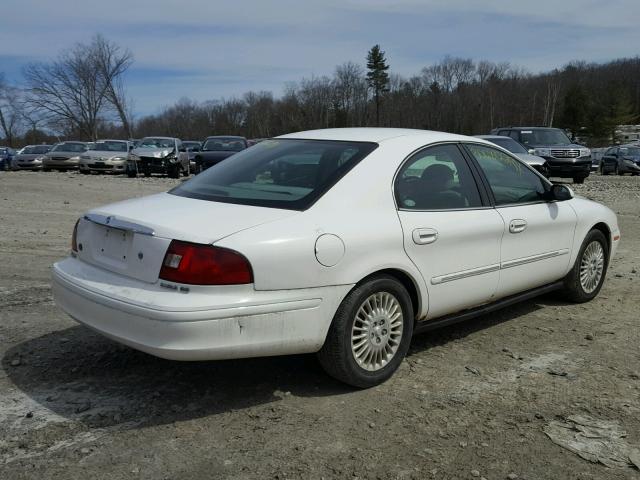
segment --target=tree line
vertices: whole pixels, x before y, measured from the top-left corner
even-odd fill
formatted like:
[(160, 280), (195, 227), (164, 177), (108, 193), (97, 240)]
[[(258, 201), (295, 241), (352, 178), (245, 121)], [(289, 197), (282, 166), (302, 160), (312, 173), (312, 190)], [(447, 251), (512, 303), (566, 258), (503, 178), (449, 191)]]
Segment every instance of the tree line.
[(429, 129), (465, 134), (487, 133), (493, 128), (510, 125), (553, 126), (564, 128), (591, 146), (602, 146), (612, 142), (616, 125), (639, 122), (640, 116), (640, 57), (618, 59), (605, 63), (572, 62), (560, 68), (535, 74), (515, 65), (447, 56), (410, 77), (394, 74), (384, 52), (377, 44), (367, 53), (365, 66), (351, 61), (338, 65), (332, 74), (307, 78), (287, 84), (279, 98), (268, 91), (248, 92), (239, 97), (200, 102), (186, 98), (161, 108), (158, 113), (134, 118), (132, 102), (126, 95), (125, 74), (134, 61), (131, 52), (98, 35), (88, 44), (80, 44), (64, 52), (55, 61), (28, 65), (23, 71), (24, 81), (21, 86), (11, 86), (0, 77), (0, 132), (8, 143), (14, 145), (42, 141), (49, 131), (62, 138), (92, 140), (102, 137), (140, 137), (148, 135), (165, 135), (188, 139), (201, 139), (209, 135), (235, 134), (253, 138), (263, 138), (300, 130), (338, 127), (375, 126)]

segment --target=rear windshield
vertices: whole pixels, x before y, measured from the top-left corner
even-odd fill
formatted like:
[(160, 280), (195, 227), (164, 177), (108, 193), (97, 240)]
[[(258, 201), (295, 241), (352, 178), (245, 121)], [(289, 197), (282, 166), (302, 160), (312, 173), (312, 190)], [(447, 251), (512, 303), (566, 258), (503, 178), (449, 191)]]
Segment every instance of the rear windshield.
[(543, 129), (521, 130), (520, 133), (520, 139), (522, 144), (527, 145), (544, 145), (548, 146), (559, 145), (568, 145), (572, 143), (568, 136), (562, 131), (558, 129)]
[(512, 153), (521, 154), (525, 154), (529, 152), (525, 149), (522, 145), (516, 141), (508, 137), (493, 138), (487, 139), (491, 142), (504, 148)]
[(308, 208), (352, 168), (377, 147), (376, 143), (288, 139), (274, 139), (262, 142), (219, 163), (170, 191), (174, 195), (220, 202), (299, 210)]

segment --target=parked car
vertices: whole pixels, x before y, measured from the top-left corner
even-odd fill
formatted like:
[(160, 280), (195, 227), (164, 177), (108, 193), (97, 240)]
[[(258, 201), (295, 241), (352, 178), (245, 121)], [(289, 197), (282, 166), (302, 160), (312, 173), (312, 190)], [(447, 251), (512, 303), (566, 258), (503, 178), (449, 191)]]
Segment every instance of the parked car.
[(200, 152), (202, 147), (202, 143), (198, 141), (182, 141), (183, 147), (187, 153), (189, 158), (190, 171), (196, 172), (196, 165), (195, 158), (198, 152)]
[(172, 178), (179, 178), (181, 172), (184, 176), (188, 176), (190, 172), (189, 159), (180, 139), (169, 137), (146, 137), (141, 140), (139, 145), (130, 152), (128, 159), (126, 172), (129, 177), (136, 177), (139, 172), (148, 177), (153, 173), (165, 174)]
[(544, 158), (530, 154), (526, 148), (523, 145), (509, 137), (493, 135), (477, 135), (476, 138), (481, 138), (491, 142), (507, 150), (536, 170), (546, 177), (548, 177), (548, 170), (546, 165), (546, 161)]
[(0, 171), (7, 170), (13, 170), (13, 160), (15, 155), (15, 151), (9, 147), (0, 147)]
[(550, 177), (572, 178), (575, 183), (583, 183), (590, 173), (592, 163), (590, 150), (583, 146), (572, 142), (563, 130), (555, 128), (539, 127), (509, 127), (494, 129), (491, 133), (497, 135), (510, 137), (522, 144), (533, 154), (545, 158)]
[(65, 170), (73, 170), (78, 169), (81, 155), (87, 151), (88, 147), (87, 142), (67, 141), (56, 144), (43, 158), (43, 171), (51, 171), (52, 169), (56, 169), (60, 171)]
[(14, 163), (18, 170), (41, 170), (43, 166), (43, 162), (46, 154), (51, 150), (52, 146), (50, 145), (29, 145), (25, 147), (15, 156)]
[(568, 186), (552, 183), (509, 153), (482, 139), (429, 131), (393, 129), (347, 128), (294, 133), (263, 142), (163, 193), (91, 209), (79, 219), (73, 231), (71, 256), (53, 265), (53, 295), (58, 305), (75, 319), (114, 340), (159, 357), (178, 360), (205, 360), (315, 352), (328, 374), (356, 387), (371, 387), (389, 378), (404, 358), (413, 334), (463, 320), (557, 289), (567, 301), (586, 302), (597, 296), (620, 238), (616, 215), (605, 206), (573, 195)]
[(623, 175), (627, 173), (634, 175), (640, 174), (640, 145), (631, 144), (612, 147), (606, 150), (600, 162), (600, 172), (603, 176), (612, 173), (619, 175)]
[(87, 174), (94, 172), (125, 173), (126, 169), (129, 152), (132, 147), (129, 141), (117, 140), (99, 140), (91, 145), (88, 151), (82, 155), (79, 167), (80, 173)]
[(204, 142), (200, 153), (195, 156), (196, 166), (196, 173), (199, 173), (229, 157), (249, 147), (246, 138), (239, 136), (209, 136)]

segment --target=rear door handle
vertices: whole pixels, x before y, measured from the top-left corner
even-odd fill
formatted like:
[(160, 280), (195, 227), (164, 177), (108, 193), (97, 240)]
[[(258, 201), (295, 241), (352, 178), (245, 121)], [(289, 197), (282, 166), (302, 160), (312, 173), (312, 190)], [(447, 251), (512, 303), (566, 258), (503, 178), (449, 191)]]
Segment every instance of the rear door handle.
[(510, 233), (514, 233), (514, 234), (523, 232), (527, 227), (527, 223), (525, 220), (521, 219), (514, 219), (513, 221), (512, 219), (509, 225), (509, 229)]
[(435, 242), (438, 238), (438, 234), (437, 230), (430, 228), (419, 228), (414, 230), (413, 229), (412, 237), (415, 244), (421, 245), (430, 244)]

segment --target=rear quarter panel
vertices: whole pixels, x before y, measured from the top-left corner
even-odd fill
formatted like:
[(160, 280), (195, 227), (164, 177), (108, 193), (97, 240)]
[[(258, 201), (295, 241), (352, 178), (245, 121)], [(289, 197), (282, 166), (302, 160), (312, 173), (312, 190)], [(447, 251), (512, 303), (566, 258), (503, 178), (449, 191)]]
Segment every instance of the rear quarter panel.
[[(296, 216), (279, 220), (242, 231), (220, 240), (215, 244), (239, 251), (249, 259), (254, 271), (255, 288), (259, 290), (293, 289), (337, 285), (355, 284), (370, 274), (383, 269), (398, 269), (409, 275), (415, 284), (422, 299), (421, 311), (426, 313), (427, 299), (426, 285), (420, 273), (405, 253), (403, 245), (403, 233), (393, 198), (392, 183), (395, 172), (402, 160), (417, 147), (408, 142), (387, 141), (356, 166), (308, 210)], [(332, 234), (338, 236), (344, 244), (344, 256), (335, 266), (329, 267), (321, 265), (315, 255), (316, 240), (323, 234)]]

